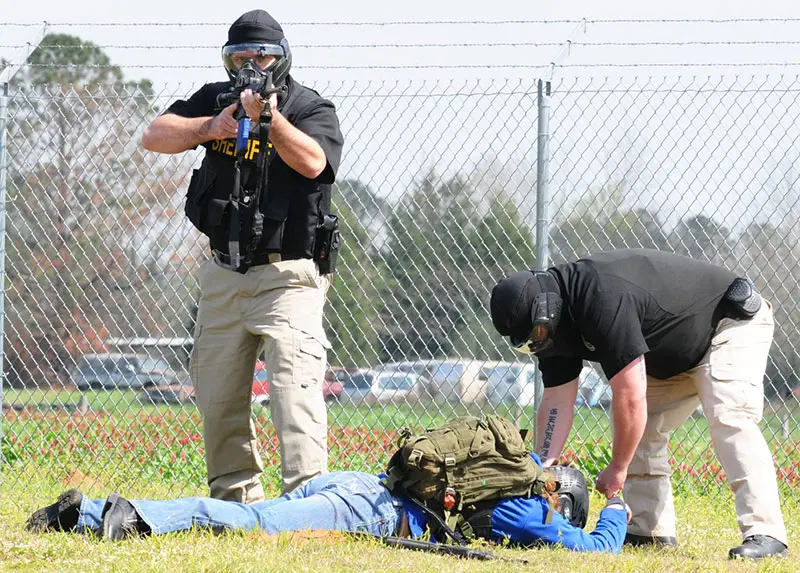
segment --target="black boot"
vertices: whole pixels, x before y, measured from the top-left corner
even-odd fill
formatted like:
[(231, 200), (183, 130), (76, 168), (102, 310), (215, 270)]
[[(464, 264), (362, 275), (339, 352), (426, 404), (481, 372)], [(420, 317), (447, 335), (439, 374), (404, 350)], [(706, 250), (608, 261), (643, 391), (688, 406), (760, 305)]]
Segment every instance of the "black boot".
[(74, 531), (77, 527), (82, 499), (82, 493), (76, 489), (70, 489), (59, 496), (56, 502), (50, 505), (36, 510), (28, 519), (26, 523), (26, 530), (33, 532), (62, 531)]
[(755, 535), (745, 538), (743, 544), (729, 550), (729, 559), (746, 558), (757, 560), (768, 556), (783, 557), (787, 556), (787, 546), (781, 542), (772, 537), (763, 535)]
[(635, 547), (642, 546), (650, 546), (652, 545), (666, 547), (677, 547), (677, 541), (675, 537), (665, 536), (636, 535), (628, 533), (625, 538), (624, 545), (635, 546)]
[(131, 503), (117, 494), (110, 494), (102, 511), (102, 521), (101, 525), (102, 537), (108, 540), (121, 540), (130, 537), (150, 534), (150, 529), (142, 520)]

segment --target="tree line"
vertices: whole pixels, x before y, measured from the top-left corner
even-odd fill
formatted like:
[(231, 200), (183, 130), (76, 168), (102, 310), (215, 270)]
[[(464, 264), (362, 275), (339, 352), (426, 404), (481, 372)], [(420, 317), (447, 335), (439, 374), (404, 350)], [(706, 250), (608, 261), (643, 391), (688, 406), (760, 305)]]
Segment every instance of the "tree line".
[[(512, 271), (535, 268), (534, 228), (520, 218), (519, 209), (501, 189), (486, 195), (460, 176), (445, 181), (431, 172), (395, 206), (381, 208), (373, 191), (357, 181), (345, 181), (338, 186), (335, 196), (346, 221), (342, 270), (334, 281), (328, 307), (329, 336), (333, 342), (332, 362), (344, 365), (366, 365), (379, 362), (460, 356), (482, 360), (512, 360), (516, 357), (490, 325), (488, 302), (491, 289), (498, 280)], [(800, 272), (800, 242), (782, 225), (755, 221), (736, 234), (706, 215), (690, 215), (669, 229), (654, 210), (624, 207), (624, 182), (588, 192), (578, 205), (555, 216), (550, 229), (550, 262), (555, 265), (608, 249), (641, 247), (671, 251), (725, 266), (750, 277), (774, 307), (776, 328), (767, 375), (767, 394), (775, 395), (798, 383), (799, 358), (795, 339), (800, 316), (797, 303)], [(376, 217), (382, 221), (376, 228), (385, 230), (386, 238), (378, 245), (373, 241)]]
[[(46, 37), (12, 87), (10, 112), (7, 261), (6, 377), (13, 385), (46, 386), (67, 382), (69, 368), (82, 353), (105, 350), (108, 336), (191, 336), (197, 293), (195, 269), (207, 253), (204, 242), (183, 219), (182, 208), (187, 160), (144, 153), (138, 144), (141, 130), (157, 112), (156, 95), (150, 81), (128, 82), (100, 48), (73, 36), (54, 34)], [(334, 186), (334, 209), (340, 218), (344, 243), (328, 300), (325, 326), (333, 346), (328, 361), (341, 366), (369, 366), (380, 362), (459, 356), (484, 360), (514, 360), (513, 353), (493, 329), (488, 314), (489, 292), (498, 279), (513, 271), (535, 267), (534, 222), (523, 217), (514, 189), (476, 184), (471, 172), (446, 177), (433, 170), (421, 173), (397, 201), (387, 201), (378, 190), (356, 179), (347, 179)], [(800, 246), (789, 221), (756, 220), (735, 233), (705, 214), (691, 215), (668, 228), (658, 211), (627, 206), (625, 180), (594, 189), (585, 189), (578, 205), (555, 212), (550, 230), (550, 257), (553, 263), (567, 262), (597, 251), (623, 247), (648, 247), (674, 251), (727, 266), (750, 276), (775, 306), (776, 336), (768, 372), (770, 394), (796, 384), (800, 358), (794, 338), (800, 315), (797, 286), (800, 275)]]

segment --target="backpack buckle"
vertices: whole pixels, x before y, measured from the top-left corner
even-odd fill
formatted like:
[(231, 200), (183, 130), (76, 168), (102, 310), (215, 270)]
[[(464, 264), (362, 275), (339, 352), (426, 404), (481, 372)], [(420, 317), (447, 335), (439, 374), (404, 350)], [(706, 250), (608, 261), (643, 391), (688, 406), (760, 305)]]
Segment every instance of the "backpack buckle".
[(450, 510), (455, 506), (456, 500), (456, 494), (455, 490), (451, 487), (447, 487), (444, 494), (443, 501), (443, 506), (446, 510)]
[(423, 451), (415, 449), (411, 453), (408, 458), (408, 465), (414, 465), (419, 467), (419, 463), (423, 456)]
[(444, 459), (445, 465), (445, 466), (449, 467), (453, 467), (456, 465), (456, 461), (455, 457), (446, 456)]

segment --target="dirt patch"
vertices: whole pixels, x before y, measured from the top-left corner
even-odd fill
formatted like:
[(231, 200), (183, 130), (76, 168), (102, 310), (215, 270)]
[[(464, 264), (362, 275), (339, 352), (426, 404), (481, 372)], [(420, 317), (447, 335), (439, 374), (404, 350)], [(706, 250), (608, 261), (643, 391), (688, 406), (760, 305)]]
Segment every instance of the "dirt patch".
[(266, 543), (271, 546), (275, 546), (279, 543), (287, 543), (293, 546), (301, 546), (311, 541), (321, 541), (332, 544), (342, 544), (353, 539), (348, 534), (340, 531), (318, 530), (305, 530), (301, 531), (285, 532), (277, 534), (267, 534), (264, 532), (252, 532), (245, 535), (258, 543)]
[(81, 490), (96, 489), (102, 491), (108, 491), (108, 487), (97, 479), (79, 471), (73, 471), (66, 474), (66, 476), (59, 482), (64, 486), (68, 488), (75, 488)]

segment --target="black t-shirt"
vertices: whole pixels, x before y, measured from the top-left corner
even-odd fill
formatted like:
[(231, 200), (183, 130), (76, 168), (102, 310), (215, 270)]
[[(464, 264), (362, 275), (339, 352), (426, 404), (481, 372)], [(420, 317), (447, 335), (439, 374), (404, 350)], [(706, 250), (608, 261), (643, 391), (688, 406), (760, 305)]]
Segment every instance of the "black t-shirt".
[[(317, 92), (294, 81), (289, 75), (286, 80), (287, 94), (279, 97), (278, 110), (294, 126), (319, 143), (325, 154), (328, 163), (323, 173), (316, 179), (321, 183), (333, 183), (340, 162), (343, 144), (343, 140), (334, 106), (331, 102), (321, 97)], [(215, 116), (220, 111), (215, 109), (218, 95), (229, 90), (231, 86), (229, 81), (205, 84), (188, 99), (175, 101), (165, 112), (189, 118)], [(221, 153), (234, 158), (235, 154), (235, 137), (230, 139), (210, 141), (202, 144), (210, 153)], [(251, 125), (250, 145), (245, 155), (245, 161), (253, 164), (260, 151), (257, 147), (258, 125)], [(275, 154), (269, 169), (278, 169), (282, 159)]]
[(538, 357), (545, 387), (557, 386), (578, 378), (584, 359), (599, 363), (609, 380), (640, 355), (644, 355), (648, 375), (662, 380), (689, 370), (698, 364), (709, 347), (715, 326), (720, 317), (719, 302), (737, 274), (709, 263), (672, 253), (645, 249), (621, 249), (594, 255), (576, 262), (555, 266), (549, 270), (561, 284), (564, 305), (554, 347)]

